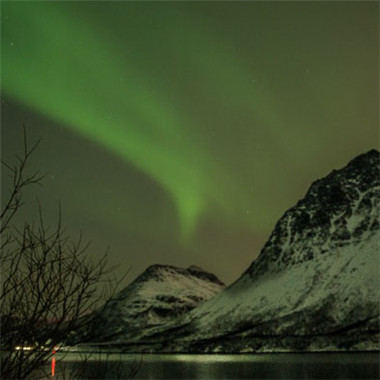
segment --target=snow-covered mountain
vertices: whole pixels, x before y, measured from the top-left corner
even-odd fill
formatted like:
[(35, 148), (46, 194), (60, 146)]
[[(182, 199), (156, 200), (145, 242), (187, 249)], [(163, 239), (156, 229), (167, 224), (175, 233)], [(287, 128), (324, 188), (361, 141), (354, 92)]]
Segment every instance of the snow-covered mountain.
[(186, 269), (165, 265), (152, 265), (145, 270), (136, 280), (119, 292), (111, 302), (94, 315), (87, 327), (87, 331), (80, 332), (82, 342), (90, 341), (95, 342), (113, 341), (114, 342), (123, 341), (138, 337), (147, 328), (164, 324), (188, 312), (223, 289), (224, 285), (216, 276), (196, 266), (192, 266)]
[(138, 345), (130, 345), (129, 350), (193, 352), (246, 352), (272, 350), (358, 350), (379, 349), (379, 300), (380, 278), (379, 274), (380, 228), (379, 222), (380, 210), (380, 153), (374, 150), (355, 158), (343, 169), (335, 170), (324, 178), (313, 183), (305, 197), (283, 215), (258, 257), (236, 282), (180, 319), (163, 326), (146, 330), (143, 338), (139, 338)]

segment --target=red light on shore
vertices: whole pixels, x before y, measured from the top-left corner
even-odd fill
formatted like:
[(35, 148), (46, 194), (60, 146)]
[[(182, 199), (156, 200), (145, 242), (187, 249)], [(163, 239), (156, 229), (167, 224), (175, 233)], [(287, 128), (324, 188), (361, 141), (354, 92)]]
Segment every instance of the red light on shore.
[(56, 361), (55, 357), (52, 358), (51, 369), (51, 376), (54, 377), (55, 375), (55, 367)]

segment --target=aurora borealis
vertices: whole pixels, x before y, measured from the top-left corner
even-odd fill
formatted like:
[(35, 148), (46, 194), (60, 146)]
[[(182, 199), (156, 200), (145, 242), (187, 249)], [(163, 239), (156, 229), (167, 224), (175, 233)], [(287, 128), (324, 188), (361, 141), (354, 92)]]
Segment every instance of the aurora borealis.
[[(236, 278), (254, 259), (280, 216), (304, 195), (311, 182), (344, 165), (356, 155), (378, 146), (378, 2), (95, 2), (85, 1), (39, 2), (3, 1), (2, 6), (2, 152), (7, 158), (20, 148), (22, 124), (26, 124), (30, 139), (43, 138), (32, 164), (49, 174), (42, 189), (34, 189), (30, 197), (39, 196), (47, 216), (53, 221), (59, 199), (62, 203), (64, 222), (73, 232), (82, 230), (85, 237), (91, 240), (95, 257), (110, 244), (110, 260), (124, 268), (133, 267), (133, 274), (138, 274), (148, 265), (158, 263), (186, 266), (195, 264), (213, 272), (228, 282)], [(33, 219), (36, 210), (26, 207), (25, 216)], [(7, 188), (7, 180), (3, 178), (2, 185)]]

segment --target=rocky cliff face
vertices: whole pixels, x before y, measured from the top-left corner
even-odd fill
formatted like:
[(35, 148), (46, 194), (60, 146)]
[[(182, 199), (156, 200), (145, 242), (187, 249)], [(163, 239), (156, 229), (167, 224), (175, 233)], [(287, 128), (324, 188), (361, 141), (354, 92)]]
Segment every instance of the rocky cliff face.
[(326, 177), (313, 183), (306, 195), (280, 219), (258, 258), (235, 283), (178, 320), (163, 327), (147, 329), (137, 345), (131, 344), (128, 349), (148, 351), (207, 352), (243, 352), (281, 350), (358, 350), (379, 349), (379, 296), (380, 282), (379, 269), (380, 229), (379, 225), (380, 207), (380, 153), (373, 150), (354, 159), (343, 169), (335, 170)]
[(224, 285), (216, 276), (203, 270), (199, 267), (193, 266), (186, 269), (165, 265), (151, 265), (138, 278), (116, 295), (115, 299), (93, 316), (86, 331), (81, 332), (81, 341), (100, 342), (119, 342), (138, 338), (143, 331), (150, 327), (159, 326), (168, 322), (188, 312), (223, 289)]
[(379, 200), (380, 195), (379, 170), (379, 153), (373, 150), (365, 154), (361, 155), (351, 161), (347, 166), (340, 170), (334, 170), (326, 177), (313, 183), (304, 199), (300, 200), (296, 206), (287, 211), (279, 221), (259, 257), (247, 271), (252, 278), (261, 273), (272, 271), (279, 271), (297, 264), (312, 260), (320, 255), (324, 255), (340, 247), (357, 244), (379, 229)]

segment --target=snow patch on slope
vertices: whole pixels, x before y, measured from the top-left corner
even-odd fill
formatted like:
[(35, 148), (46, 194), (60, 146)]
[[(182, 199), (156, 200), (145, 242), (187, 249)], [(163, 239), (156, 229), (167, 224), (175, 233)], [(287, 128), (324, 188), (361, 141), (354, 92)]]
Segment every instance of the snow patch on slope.
[(191, 310), (223, 289), (225, 285), (214, 275), (194, 266), (184, 269), (166, 265), (152, 265), (134, 281), (120, 292), (107, 306), (96, 315), (90, 327), (90, 331), (86, 334), (91, 341), (123, 341), (140, 335), (149, 327), (162, 325)]
[[(378, 232), (369, 239), (355, 246), (346, 246), (337, 248), (335, 252), (327, 257), (320, 256), (312, 262), (304, 262), (277, 273), (268, 273), (260, 277), (254, 282), (247, 274), (233, 286), (216, 296), (212, 301), (205, 303), (192, 312), (191, 319), (196, 323), (199, 337), (203, 339), (208, 337), (227, 334), (249, 325), (253, 326), (297, 312), (303, 309), (318, 308), (330, 297), (334, 296), (334, 301), (330, 306), (329, 314), (334, 320), (330, 327), (348, 323), (347, 315), (354, 314), (362, 314), (365, 318), (367, 310), (360, 309), (364, 302), (374, 304), (378, 303), (378, 290), (380, 286), (380, 282), (378, 274), (380, 233)], [(287, 330), (285, 325), (279, 325), (277, 333)], [(357, 282), (362, 285), (357, 288)], [(300, 325), (299, 331), (303, 330)]]

